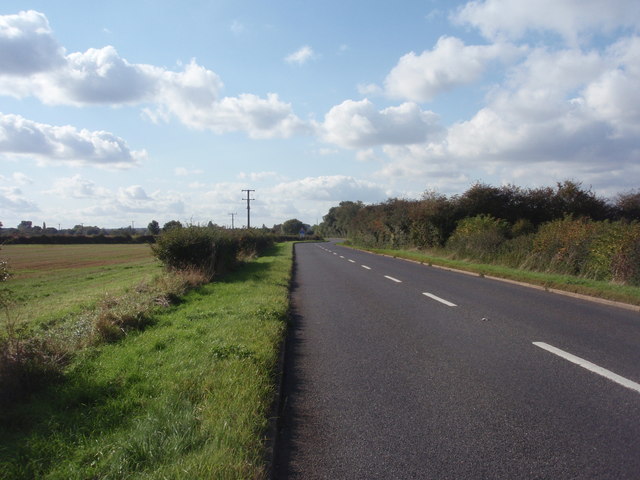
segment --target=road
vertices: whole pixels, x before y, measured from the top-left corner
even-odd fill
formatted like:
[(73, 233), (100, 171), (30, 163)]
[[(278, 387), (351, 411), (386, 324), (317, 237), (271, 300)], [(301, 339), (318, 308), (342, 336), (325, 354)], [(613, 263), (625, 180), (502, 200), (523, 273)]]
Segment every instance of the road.
[(274, 477), (281, 479), (640, 479), (640, 318), (639, 313), (542, 291), (353, 250), (330, 243), (297, 244), (293, 298), (294, 316), (286, 352), (283, 398)]

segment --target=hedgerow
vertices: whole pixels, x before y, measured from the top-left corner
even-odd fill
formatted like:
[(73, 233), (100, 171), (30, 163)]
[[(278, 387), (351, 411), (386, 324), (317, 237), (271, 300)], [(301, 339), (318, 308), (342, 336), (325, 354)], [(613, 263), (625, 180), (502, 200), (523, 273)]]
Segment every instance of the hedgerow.
[(347, 237), (353, 244), (371, 248), (392, 249), (433, 249), (452, 257), (552, 273), (568, 274), (632, 285), (640, 285), (640, 192), (630, 192), (610, 201), (600, 197), (577, 182), (565, 181), (553, 187), (525, 189), (510, 185), (495, 187), (478, 183), (463, 194), (449, 197), (428, 190), (420, 200), (390, 199), (380, 204), (366, 205), (361, 202), (343, 202), (329, 210), (317, 230), (321, 235)]
[(176, 270), (195, 269), (201, 271), (211, 279), (216, 275), (232, 269), (242, 259), (260, 255), (268, 248), (274, 245), (274, 239), (272, 235), (248, 230), (228, 230), (208, 227), (188, 226), (181, 228), (173, 228), (164, 232), (156, 238), (156, 243), (151, 246), (153, 254), (170, 270)]

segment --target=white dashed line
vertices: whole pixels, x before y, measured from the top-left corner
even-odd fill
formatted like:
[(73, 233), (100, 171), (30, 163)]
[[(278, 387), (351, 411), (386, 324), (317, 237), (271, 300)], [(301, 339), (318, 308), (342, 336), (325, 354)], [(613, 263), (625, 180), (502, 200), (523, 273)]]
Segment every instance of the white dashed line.
[(369, 270), (371, 270), (371, 267), (369, 267), (365, 265), (361, 265), (362, 268)]
[(339, 258), (344, 259), (345, 257), (341, 255), (340, 254)]
[(347, 260), (351, 263), (356, 263), (354, 260), (350, 259)]
[(385, 275), (384, 277), (394, 282), (398, 283), (402, 283), (402, 281), (390, 276)]
[(453, 303), (439, 297), (433, 294), (427, 292), (423, 292), (422, 294), (445, 305), (452, 307), (456, 307), (457, 305)]
[(634, 382), (588, 361), (557, 348), (542, 342), (531, 342), (536, 346), (550, 352), (584, 368), (592, 372), (600, 375), (625, 387), (640, 393), (640, 384)]

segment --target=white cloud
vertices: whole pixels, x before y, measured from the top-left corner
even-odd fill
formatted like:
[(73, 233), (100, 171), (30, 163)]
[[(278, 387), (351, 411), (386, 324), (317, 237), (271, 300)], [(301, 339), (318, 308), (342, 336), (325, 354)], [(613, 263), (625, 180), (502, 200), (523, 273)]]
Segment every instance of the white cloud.
[(97, 186), (94, 182), (85, 178), (78, 174), (71, 177), (61, 178), (54, 180), (52, 188), (43, 193), (54, 195), (63, 198), (82, 199), (107, 198), (111, 196), (111, 192), (105, 188)]
[(80, 215), (86, 218), (98, 218), (102, 219), (123, 218), (129, 215), (142, 214), (151, 215), (168, 219), (178, 219), (184, 215), (186, 199), (182, 194), (169, 191), (158, 191), (148, 194), (140, 185), (134, 185), (127, 187), (121, 188), (113, 195), (99, 203), (81, 210)]
[[(63, 55), (51, 33), (46, 17), (42, 13), (30, 12), (17, 20), (13, 16), (0, 16), (0, 52), (0, 59), (6, 59), (5, 63), (0, 62), (0, 94), (21, 98), (33, 96), (50, 105), (127, 105), (151, 104), (142, 110), (151, 121), (167, 121), (173, 116), (189, 127), (210, 130), (217, 133), (244, 131), (252, 138), (288, 137), (297, 133), (308, 133), (308, 127), (292, 113), (291, 105), (280, 101), (277, 94), (272, 93), (263, 98), (248, 93), (233, 97), (219, 98), (223, 85), (217, 73), (198, 65), (194, 59), (181, 71), (177, 72), (146, 64), (131, 64), (111, 46)], [(305, 49), (296, 61), (303, 62), (310, 57)], [(14, 42), (14, 37), (22, 40)]]
[(38, 205), (24, 197), (23, 192), (17, 187), (0, 187), (0, 206), (4, 212), (18, 213), (25, 212), (35, 212), (39, 211)]
[(302, 65), (314, 57), (313, 49), (310, 46), (306, 45), (284, 58), (287, 63)]
[(609, 188), (615, 184), (622, 188), (632, 188), (640, 166), (640, 97), (636, 85), (640, 84), (640, 37), (623, 38), (601, 53), (576, 49), (549, 51), (545, 49), (532, 50), (526, 60), (512, 69), (504, 83), (495, 87), (487, 97), (487, 104), (468, 120), (452, 124), (443, 138), (412, 145), (385, 145), (383, 150), (391, 160), (378, 172), (383, 178), (408, 179), (422, 178), (436, 183), (444, 179), (446, 185), (455, 185), (465, 178), (455, 179), (456, 172), (465, 172), (465, 177), (475, 180), (489, 176), (499, 178), (504, 182), (543, 184), (567, 178), (578, 178), (597, 188)]
[(341, 104), (333, 107), (325, 116), (325, 120), (320, 129), (324, 138), (328, 142), (348, 148), (366, 148), (377, 145), (390, 144), (407, 144), (424, 142), (428, 138), (441, 132), (442, 128), (438, 122), (438, 117), (433, 112), (421, 110), (415, 103), (405, 103), (396, 107), (391, 107), (378, 111), (368, 98), (360, 101), (346, 100)]
[(304, 134), (310, 131), (308, 126), (293, 113), (291, 105), (281, 101), (277, 94), (271, 93), (264, 99), (252, 94), (242, 94), (237, 97), (226, 97), (206, 108), (201, 105), (195, 105), (184, 108), (186, 104), (176, 104), (180, 110), (179, 117), (183, 123), (195, 128), (212, 130), (216, 133), (222, 133), (238, 131), (244, 131), (252, 138), (288, 138), (295, 134)]
[(361, 200), (365, 202), (372, 202), (384, 200), (388, 192), (381, 186), (370, 181), (360, 180), (353, 177), (341, 175), (330, 176), (308, 177), (298, 180), (278, 184), (273, 188), (272, 192), (279, 201), (320, 201), (337, 202), (343, 200)]
[(357, 89), (358, 93), (365, 96), (376, 95), (383, 93), (383, 89), (379, 85), (373, 84), (358, 84)]
[(8, 15), (0, 16), (0, 71), (6, 75), (28, 75), (52, 69), (64, 64), (64, 50), (58, 45), (53, 36), (47, 18), (41, 13), (30, 10), (21, 12), (15, 15)]
[(366, 163), (371, 162), (379, 162), (380, 158), (373, 148), (369, 148), (371, 149), (361, 150), (356, 153), (356, 160), (360, 162)]
[(12, 179), (15, 184), (23, 186), (26, 185), (33, 184), (33, 179), (21, 172), (14, 172), (12, 175)]
[(124, 140), (108, 132), (98, 131), (78, 130), (71, 126), (54, 126), (35, 122), (16, 115), (7, 115), (0, 113), (0, 153), (9, 158), (29, 157), (34, 158), (41, 163), (61, 163), (75, 165), (85, 165), (109, 168), (128, 168), (136, 165), (147, 156), (145, 151), (134, 151), (130, 149)]
[(494, 60), (512, 60), (522, 53), (521, 49), (509, 44), (477, 45), (466, 46), (460, 39), (452, 37), (441, 37), (432, 51), (425, 51), (419, 55), (411, 52), (401, 57), (397, 65), (390, 71), (385, 80), (385, 89), (388, 95), (395, 98), (401, 98), (419, 102), (432, 100), (436, 96), (457, 86), (469, 84), (479, 79), (486, 69), (489, 63)]
[(456, 23), (474, 25), (487, 39), (519, 39), (529, 32), (555, 32), (574, 44), (584, 36), (599, 33), (610, 33), (620, 27), (630, 27), (636, 29), (640, 21), (640, 11), (636, 0), (608, 0), (605, 5), (601, 0), (538, 0), (534, 2), (524, 2), (520, 0), (480, 0), (468, 2), (451, 17)]

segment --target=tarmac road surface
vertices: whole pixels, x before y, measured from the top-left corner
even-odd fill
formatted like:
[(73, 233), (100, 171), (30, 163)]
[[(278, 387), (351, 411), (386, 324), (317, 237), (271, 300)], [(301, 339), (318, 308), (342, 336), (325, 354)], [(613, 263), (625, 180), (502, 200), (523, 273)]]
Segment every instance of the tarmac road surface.
[(330, 243), (296, 245), (296, 266), (293, 296), (294, 320), (287, 345), (281, 421), (276, 443), (275, 479), (555, 479), (640, 479), (640, 313), (515, 285), (353, 250)]

